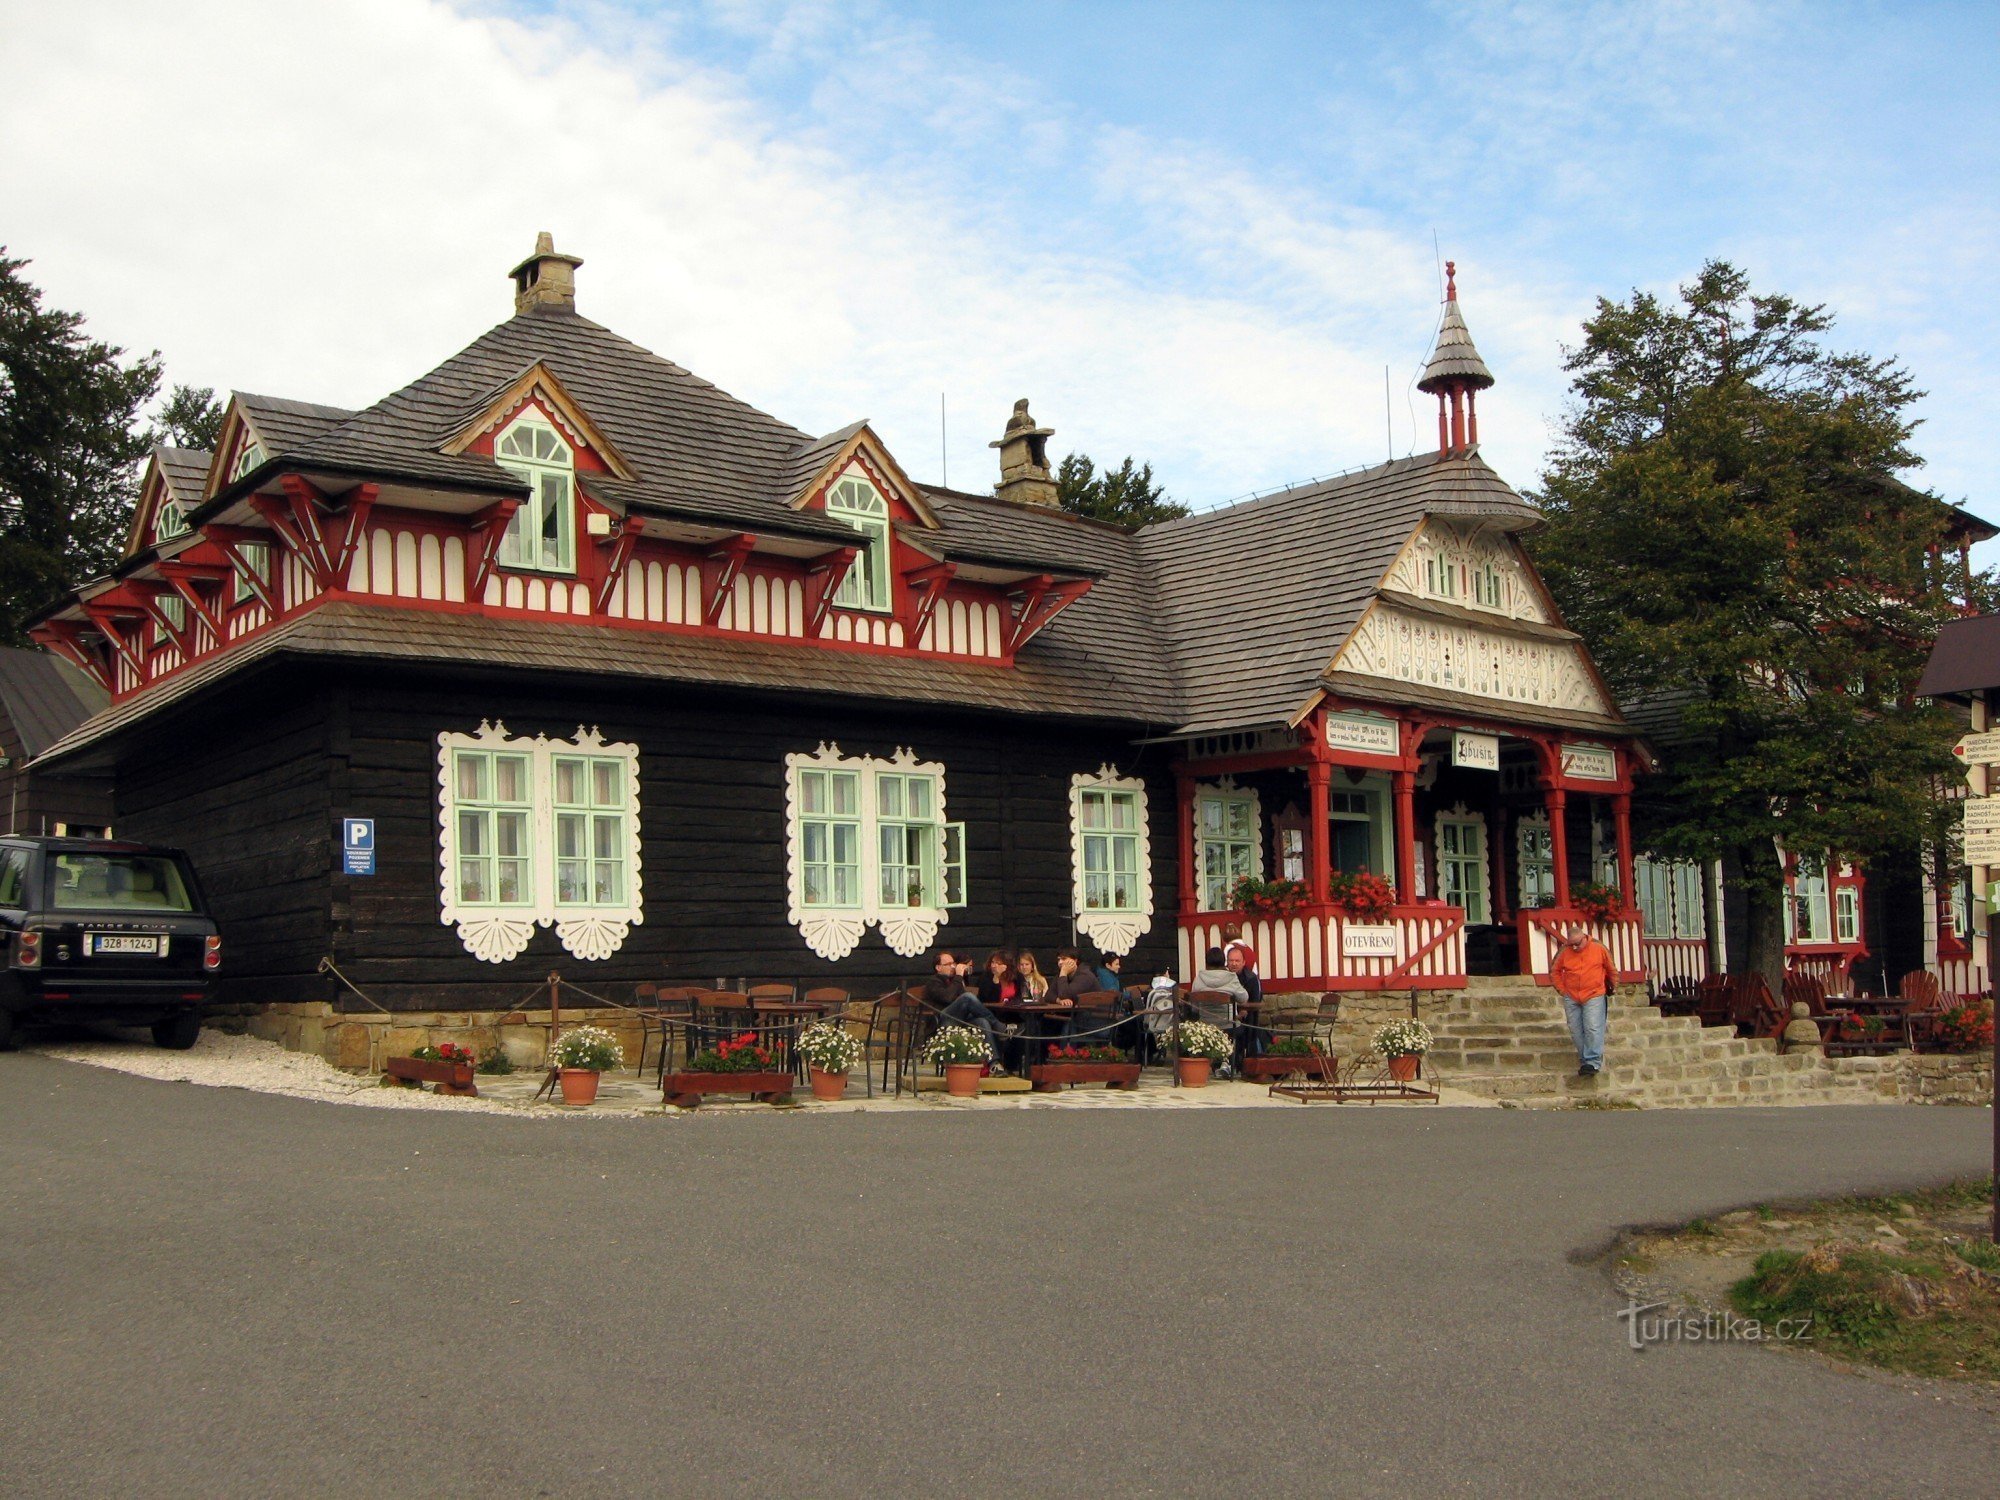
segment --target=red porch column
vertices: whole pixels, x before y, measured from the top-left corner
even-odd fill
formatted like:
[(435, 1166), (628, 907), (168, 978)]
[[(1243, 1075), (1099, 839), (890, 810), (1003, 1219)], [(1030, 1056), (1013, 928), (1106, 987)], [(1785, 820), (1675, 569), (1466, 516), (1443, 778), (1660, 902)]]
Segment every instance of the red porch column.
[(1394, 771), (1396, 861), (1398, 898), (1401, 904), (1414, 904), (1418, 898), (1415, 871), (1415, 851), (1416, 831), (1414, 807), (1415, 773), (1407, 770)]
[(1545, 804), (1551, 829), (1551, 846), (1556, 905), (1560, 908), (1569, 907), (1570, 895), (1566, 822), (1566, 793), (1559, 785), (1545, 789)]
[(1631, 795), (1623, 792), (1613, 794), (1611, 798), (1614, 818), (1618, 875), (1623, 904), (1629, 909), (1636, 904), (1636, 884), (1631, 834)]
[(1330, 874), (1330, 815), (1329, 800), (1331, 765), (1315, 758), (1306, 768), (1309, 794), (1309, 828), (1307, 845), (1309, 900), (1317, 906), (1328, 901)]
[(1198, 873), (1195, 867), (1195, 843), (1193, 829), (1195, 798), (1195, 780), (1190, 772), (1176, 769), (1179, 866), (1179, 911), (1184, 916), (1190, 916), (1197, 911)]

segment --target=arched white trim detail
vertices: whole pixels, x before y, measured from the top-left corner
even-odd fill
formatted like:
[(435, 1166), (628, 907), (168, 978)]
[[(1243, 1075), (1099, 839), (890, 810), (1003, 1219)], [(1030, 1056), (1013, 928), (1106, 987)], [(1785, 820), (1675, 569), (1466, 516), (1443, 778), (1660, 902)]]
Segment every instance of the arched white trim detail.
[[(1153, 902), (1147, 794), (1143, 779), (1120, 775), (1116, 768), (1106, 762), (1094, 773), (1073, 775), (1070, 794), (1073, 887), (1072, 900), (1077, 930), (1087, 935), (1102, 952), (1125, 955), (1152, 926)], [(1132, 795), (1136, 838), (1136, 906), (1108, 910), (1087, 905), (1084, 810), (1085, 792), (1093, 790)], [(1107, 837), (1121, 836), (1122, 830), (1105, 830)]]
[[(911, 748), (899, 748), (890, 759), (843, 756), (837, 744), (822, 742), (814, 753), (786, 755), (787, 876), (788, 918), (814, 952), (831, 961), (843, 960), (854, 950), (868, 926), (876, 926), (893, 952), (913, 959), (927, 950), (950, 915), (942, 904), (946, 783), (943, 763), (917, 761)], [(852, 812), (840, 818), (858, 824), (855, 903), (848, 905), (808, 905), (806, 900), (801, 771), (850, 772), (856, 779), (856, 801)], [(930, 815), (938, 830), (931, 871), (937, 902), (911, 905), (887, 905), (882, 898), (880, 777), (885, 773), (927, 777), (934, 782), (935, 802)]]

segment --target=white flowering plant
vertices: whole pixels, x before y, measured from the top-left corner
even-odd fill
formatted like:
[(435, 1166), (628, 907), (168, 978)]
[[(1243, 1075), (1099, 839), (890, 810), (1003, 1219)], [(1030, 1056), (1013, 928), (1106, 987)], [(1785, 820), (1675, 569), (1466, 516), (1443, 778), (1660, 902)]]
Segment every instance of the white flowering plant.
[(950, 1025), (941, 1029), (932, 1036), (923, 1048), (922, 1057), (925, 1062), (934, 1065), (950, 1064), (983, 1063), (991, 1061), (991, 1050), (985, 1036), (976, 1028), (960, 1025)]
[(1372, 1038), (1373, 1050), (1383, 1058), (1427, 1054), (1433, 1043), (1433, 1034), (1427, 1026), (1415, 1019), (1399, 1019), (1387, 1023), (1377, 1029)]
[(1226, 1062), (1233, 1053), (1233, 1045), (1227, 1034), (1211, 1023), (1195, 1020), (1180, 1022), (1173, 1034), (1173, 1044), (1178, 1054), (1184, 1057), (1203, 1058), (1216, 1063)]
[(611, 1070), (621, 1066), (624, 1060), (622, 1048), (613, 1034), (602, 1028), (591, 1026), (579, 1026), (561, 1032), (550, 1051), (550, 1061), (553, 1066), (600, 1072)]
[(809, 1065), (834, 1074), (847, 1074), (858, 1064), (862, 1055), (862, 1044), (841, 1023), (821, 1020), (805, 1028), (799, 1036), (795, 1050)]

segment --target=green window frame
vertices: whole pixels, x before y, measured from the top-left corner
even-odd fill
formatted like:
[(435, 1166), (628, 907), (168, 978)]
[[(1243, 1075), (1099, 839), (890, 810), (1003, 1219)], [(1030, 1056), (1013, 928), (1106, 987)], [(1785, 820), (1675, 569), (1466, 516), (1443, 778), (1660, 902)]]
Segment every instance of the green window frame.
[(878, 874), (879, 903), (885, 911), (903, 907), (934, 908), (943, 904), (938, 872), (943, 845), (939, 790), (935, 776), (900, 772), (876, 772), (876, 823), (879, 855)]
[(1261, 867), (1258, 827), (1258, 798), (1253, 790), (1204, 790), (1198, 794), (1199, 866), (1202, 873), (1203, 910), (1225, 911), (1230, 887), (1241, 877), (1258, 875)]
[(553, 757), (553, 825), (556, 863), (555, 901), (562, 907), (616, 907), (624, 905), (628, 879), (629, 852), (626, 841), (626, 801), (627, 763), (621, 759), (560, 755)]
[(534, 901), (532, 866), (532, 757), (521, 753), (459, 749), (453, 752), (451, 815), (455, 821), (455, 884), (460, 908), (499, 908), (532, 907)]
[(1112, 913), (1133, 913), (1141, 910), (1138, 797), (1134, 791), (1111, 788), (1082, 787), (1078, 792), (1082, 850), (1084, 910)]
[(963, 908), (968, 904), (965, 847), (965, 824), (961, 822), (949, 822), (942, 825), (943, 847), (941, 870), (943, 906), (949, 909)]
[(802, 768), (798, 770), (798, 794), (802, 906), (819, 909), (859, 910), (861, 906), (860, 813), (860, 775), (854, 771)]
[(1788, 905), (1792, 942), (1803, 945), (1826, 943), (1833, 940), (1827, 863), (1820, 856), (1800, 855), (1792, 877)]
[(1486, 925), (1488, 921), (1488, 876), (1484, 822), (1478, 818), (1440, 815), (1435, 830), (1438, 858), (1438, 894), (1449, 904), (1458, 906), (1464, 911), (1467, 926)]
[(1851, 943), (1860, 941), (1859, 893), (1853, 886), (1842, 886), (1834, 892), (1834, 920), (1835, 940), (1842, 943)]
[(262, 444), (253, 438), (245, 443), (240, 450), (231, 475), (231, 483), (242, 478), (265, 462), (267, 456)]
[[(241, 543), (236, 550), (259, 581), (269, 586), (271, 578), (271, 550), (267, 543)], [(256, 599), (256, 592), (244, 570), (240, 568), (233, 570), (232, 607)]]
[(574, 453), (550, 424), (536, 416), (520, 417), (501, 433), (494, 447), (495, 462), (527, 482), (531, 491), (511, 518), (497, 559), (507, 569), (563, 574), (575, 572)]
[(1516, 844), (1518, 905), (1524, 910), (1553, 904), (1555, 897), (1555, 879), (1553, 833), (1545, 815), (1541, 818), (1523, 816), (1518, 823)]
[(186, 511), (179, 503), (162, 499), (156, 510), (154, 526), (154, 542), (163, 542), (175, 539), (188, 533), (190, 529), (186, 517)]
[(884, 613), (890, 608), (890, 521), (887, 503), (870, 482), (853, 476), (839, 480), (830, 491), (826, 507), (828, 515), (863, 533), (869, 539), (845, 574), (834, 598), (838, 606)]

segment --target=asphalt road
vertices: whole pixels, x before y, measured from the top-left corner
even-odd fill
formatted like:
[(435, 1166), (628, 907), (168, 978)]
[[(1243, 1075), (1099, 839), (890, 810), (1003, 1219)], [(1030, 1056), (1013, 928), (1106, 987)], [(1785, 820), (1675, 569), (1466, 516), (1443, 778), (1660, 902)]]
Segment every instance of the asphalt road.
[(1986, 1170), (1992, 1118), (1985, 1110), (1907, 1108), (1581, 1113), (1359, 1109), (931, 1113), (561, 1122), (336, 1107), (131, 1078), (30, 1055), (0, 1056), (0, 1493), (115, 1495), (1351, 1494), (1960, 1496), (2000, 1492), (2000, 1420), (1974, 1400), (1752, 1347), (1701, 1345), (1631, 1352), (1604, 1272), (1575, 1258), (1630, 1223), (1674, 1221), (1762, 1199), (1917, 1185)]

